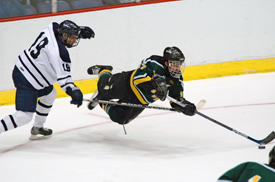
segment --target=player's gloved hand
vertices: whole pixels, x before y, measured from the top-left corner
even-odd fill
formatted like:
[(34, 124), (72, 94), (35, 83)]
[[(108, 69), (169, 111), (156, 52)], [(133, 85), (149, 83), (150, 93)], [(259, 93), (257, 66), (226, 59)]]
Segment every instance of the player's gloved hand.
[(76, 105), (77, 105), (77, 107), (81, 106), (83, 101), (83, 95), (79, 88), (77, 87), (72, 87), (74, 88), (68, 87), (67, 86), (66, 93), (71, 96), (72, 99), (70, 103)]
[(185, 107), (181, 107), (181, 106), (175, 103), (171, 103), (171, 105), (177, 112), (181, 112), (185, 114), (186, 115), (191, 116), (195, 115), (197, 110), (196, 111), (196, 106), (192, 103), (184, 99), (181, 101), (180, 102), (185, 105)]
[(84, 26), (80, 26), (80, 30), (81, 30), (80, 34), (80, 38), (87, 39), (87, 38), (90, 39), (91, 37), (94, 38), (95, 34), (93, 30), (89, 27)]
[(167, 89), (166, 80), (163, 78), (158, 76), (154, 76), (156, 77), (153, 77), (151, 81), (154, 89), (153, 92), (155, 92), (155, 95), (162, 101), (164, 101), (165, 100), (167, 96), (167, 91), (168, 93)]

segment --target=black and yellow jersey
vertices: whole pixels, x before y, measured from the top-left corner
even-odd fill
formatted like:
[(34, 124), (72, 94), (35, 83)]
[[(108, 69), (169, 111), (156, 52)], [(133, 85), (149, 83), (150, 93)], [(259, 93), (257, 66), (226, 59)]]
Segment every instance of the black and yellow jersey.
[(149, 104), (155, 102), (159, 98), (155, 95), (155, 91), (152, 85), (151, 81), (154, 76), (160, 76), (166, 79), (166, 81), (168, 89), (168, 95), (173, 98), (179, 100), (183, 98), (183, 92), (184, 88), (183, 84), (183, 80), (182, 76), (179, 78), (175, 78), (170, 75), (168, 70), (164, 62), (163, 57), (154, 55), (150, 57), (143, 60), (142, 61), (140, 65), (132, 74), (130, 80), (130, 86), (132, 90), (138, 99), (142, 104)]

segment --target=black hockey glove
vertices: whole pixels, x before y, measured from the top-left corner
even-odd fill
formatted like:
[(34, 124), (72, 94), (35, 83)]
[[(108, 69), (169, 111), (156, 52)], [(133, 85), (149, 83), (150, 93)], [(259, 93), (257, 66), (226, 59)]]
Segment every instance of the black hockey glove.
[(77, 107), (81, 106), (83, 101), (83, 95), (79, 88), (77, 87), (72, 87), (74, 88), (68, 87), (67, 86), (66, 93), (71, 96), (72, 99), (70, 103), (76, 105), (77, 105)]
[(195, 115), (197, 110), (196, 111), (196, 106), (192, 103), (191, 103), (188, 101), (184, 99), (181, 101), (180, 102), (185, 105), (185, 107), (181, 107), (181, 106), (175, 103), (171, 103), (171, 105), (177, 112), (181, 112), (185, 114), (186, 115), (191, 116)]
[(80, 34), (80, 38), (87, 39), (87, 38), (90, 39), (91, 37), (94, 38), (95, 34), (93, 30), (89, 27), (81, 26), (80, 29), (81, 30)]
[(166, 81), (165, 79), (161, 77), (156, 76), (154, 77), (153, 77), (151, 81), (154, 89), (155, 95), (162, 101), (164, 101), (166, 99), (167, 93), (167, 88)]

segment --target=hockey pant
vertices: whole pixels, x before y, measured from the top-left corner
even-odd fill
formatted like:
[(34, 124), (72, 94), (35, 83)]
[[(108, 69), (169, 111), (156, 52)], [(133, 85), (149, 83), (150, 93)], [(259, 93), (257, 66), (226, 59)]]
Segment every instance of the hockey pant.
[[(107, 100), (118, 99), (120, 103), (121, 102), (132, 103), (137, 104), (141, 104), (132, 91), (130, 87), (130, 79), (131, 73), (134, 71), (128, 71), (130, 72), (125, 72), (114, 74), (113, 75), (109, 72), (105, 72), (100, 74), (98, 85), (98, 90), (99, 92), (98, 99), (105, 100), (109, 101)], [(109, 116), (111, 120), (119, 124), (126, 124), (128, 123), (137, 117), (144, 109), (145, 108), (138, 108), (122, 106), (114, 105), (110, 104), (104, 105), (106, 104), (100, 104), (100, 105), (106, 112)]]
[(13, 114), (7, 116), (2, 119), (0, 125), (0, 133), (6, 131), (19, 127), (28, 123), (32, 120), (34, 113), (36, 112), (34, 123), (34, 127), (43, 127), (43, 126), (50, 111), (57, 94), (56, 90), (52, 85), (41, 90), (37, 90), (33, 88), (33, 87), (15, 66), (13, 73), (13, 80), (16, 88), (16, 112)]

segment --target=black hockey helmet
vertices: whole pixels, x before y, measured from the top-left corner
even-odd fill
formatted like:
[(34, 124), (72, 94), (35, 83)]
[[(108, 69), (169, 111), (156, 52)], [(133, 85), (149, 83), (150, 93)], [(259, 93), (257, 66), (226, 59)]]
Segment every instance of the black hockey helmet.
[(269, 155), (269, 165), (274, 166), (275, 166), (275, 145), (270, 152)]
[[(59, 35), (61, 38), (64, 44), (68, 47), (73, 47), (78, 45), (80, 38), (79, 33), (80, 35), (80, 27), (78, 25), (73, 22), (69, 20), (64, 20), (66, 21), (61, 22), (58, 29)], [(77, 37), (77, 41), (71, 46), (67, 45), (67, 43), (68, 42), (63, 41), (63, 34), (67, 34), (65, 35), (69, 38), (66, 40), (68, 41), (71, 36), (74, 35)]]
[[(172, 77), (179, 78), (182, 74), (181, 70), (184, 70), (185, 66), (185, 57), (183, 53), (182, 53), (180, 49), (174, 46), (175, 47), (166, 47), (164, 51), (163, 56), (168, 62), (168, 68), (169, 72)], [(175, 67), (181, 68), (176, 70), (172, 68)]]

